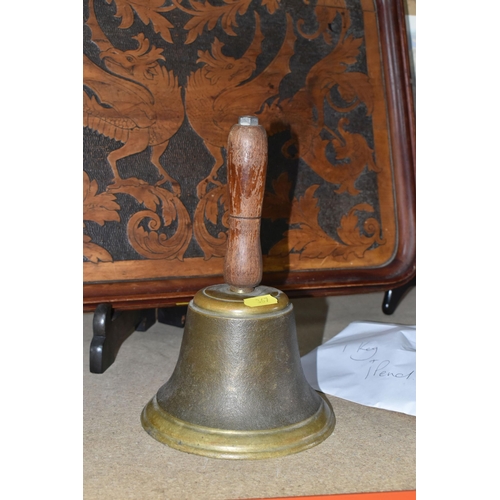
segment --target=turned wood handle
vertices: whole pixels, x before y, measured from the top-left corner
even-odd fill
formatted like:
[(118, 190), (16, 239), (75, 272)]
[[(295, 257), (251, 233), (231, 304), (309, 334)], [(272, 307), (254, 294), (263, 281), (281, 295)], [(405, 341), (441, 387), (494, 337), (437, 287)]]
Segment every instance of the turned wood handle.
[(224, 266), (224, 280), (230, 285), (232, 290), (240, 292), (250, 291), (259, 284), (262, 278), (262, 256), (260, 238), (260, 223), (264, 193), (268, 148), (266, 131), (258, 122), (258, 118), (251, 116), (244, 116), (239, 118), (239, 123), (231, 128), (228, 139), (228, 155), (227, 159), (228, 169), (229, 205), (229, 233), (228, 246)]

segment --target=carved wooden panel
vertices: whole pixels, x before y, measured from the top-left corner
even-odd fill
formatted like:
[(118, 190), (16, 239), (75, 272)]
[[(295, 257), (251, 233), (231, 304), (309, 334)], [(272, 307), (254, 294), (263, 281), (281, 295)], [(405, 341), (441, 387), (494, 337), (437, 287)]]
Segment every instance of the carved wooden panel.
[(289, 290), (310, 290), (311, 294), (348, 292), (376, 287), (389, 287), (409, 279), (414, 271), (414, 243), (412, 121), (401, 10), (399, 2), (363, 0), (113, 0), (89, 0), (84, 3), (84, 82), (83, 103), (84, 131), (84, 303), (88, 309), (105, 300), (126, 307), (172, 303), (189, 297), (203, 285), (221, 281), (227, 235), (226, 144), (229, 131), (240, 115), (256, 114), (269, 135), (269, 161), (262, 222), (264, 282)]

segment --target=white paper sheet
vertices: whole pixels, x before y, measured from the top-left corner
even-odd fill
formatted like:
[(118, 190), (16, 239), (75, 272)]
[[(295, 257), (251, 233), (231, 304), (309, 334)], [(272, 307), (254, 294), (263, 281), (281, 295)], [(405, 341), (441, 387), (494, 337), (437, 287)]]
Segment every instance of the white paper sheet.
[(302, 357), (302, 365), (307, 381), (316, 389), (328, 394), (364, 405), (400, 412), (411, 415), (416, 415), (416, 326), (411, 326), (369, 322), (354, 322), (330, 340)]

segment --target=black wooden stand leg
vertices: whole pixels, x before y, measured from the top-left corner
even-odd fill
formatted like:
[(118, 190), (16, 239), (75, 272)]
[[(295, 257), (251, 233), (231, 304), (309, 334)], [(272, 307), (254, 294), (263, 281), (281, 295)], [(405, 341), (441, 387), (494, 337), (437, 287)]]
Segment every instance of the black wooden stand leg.
[(403, 286), (402, 286), (386, 292), (384, 297), (382, 307), (382, 311), (387, 315), (392, 315), (403, 298), (409, 290), (412, 287), (416, 286), (416, 277), (415, 277)]
[(145, 331), (156, 322), (156, 309), (148, 309), (128, 311), (119, 311), (115, 310), (108, 304), (101, 304), (95, 309), (93, 320), (93, 337), (90, 348), (90, 373), (102, 374), (112, 365), (116, 358), (119, 349), (123, 342), (135, 331)]
[(158, 322), (169, 325), (180, 327), (184, 327), (187, 311), (187, 305), (182, 305), (184, 306), (180, 306), (161, 308), (158, 309)]

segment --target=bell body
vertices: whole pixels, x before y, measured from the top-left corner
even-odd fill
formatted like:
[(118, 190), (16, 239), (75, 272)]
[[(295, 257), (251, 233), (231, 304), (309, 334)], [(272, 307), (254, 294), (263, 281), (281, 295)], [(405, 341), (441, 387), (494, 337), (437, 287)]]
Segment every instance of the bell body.
[[(328, 401), (311, 388), (303, 374), (298, 347), (293, 308), (286, 295), (277, 289), (261, 286), (249, 293), (232, 292), (229, 285), (215, 285), (199, 291), (189, 305), (183, 339), (177, 365), (169, 381), (162, 387), (144, 409), (141, 417), (142, 425), (149, 434), (159, 441), (182, 451), (218, 458), (269, 458), (297, 452), (318, 444), (332, 433), (335, 423), (335, 417)], [(244, 299), (263, 296), (267, 294), (276, 299), (276, 303), (251, 307), (245, 304)]]

